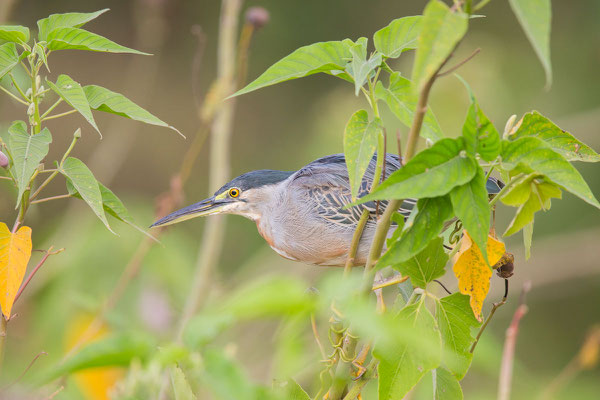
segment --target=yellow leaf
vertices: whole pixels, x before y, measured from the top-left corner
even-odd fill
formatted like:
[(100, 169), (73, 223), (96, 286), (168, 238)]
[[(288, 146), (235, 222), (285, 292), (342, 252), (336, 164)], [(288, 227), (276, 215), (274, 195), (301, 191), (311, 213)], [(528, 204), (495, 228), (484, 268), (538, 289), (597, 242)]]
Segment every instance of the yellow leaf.
[[(116, 383), (124, 377), (124, 372), (123, 368), (115, 367), (93, 367), (72, 374), (85, 400), (110, 400), (109, 393)], [(84, 314), (76, 317), (68, 326), (65, 337), (65, 346), (67, 351), (78, 345), (81, 346), (90, 343), (103, 337), (110, 333), (108, 326), (103, 323), (93, 335), (89, 335), (88, 329), (94, 320), (94, 316)], [(80, 343), (83, 336), (85, 337)]]
[[(492, 274), (492, 270), (485, 261), (479, 248), (473, 241), (466, 230), (465, 230), (457, 260), (453, 267), (453, 270), (459, 282), (459, 289), (461, 293), (470, 296), (470, 304), (476, 318), (481, 322), (482, 320), (481, 313), (483, 302), (486, 297), (489, 290), (490, 278)], [(496, 264), (505, 252), (505, 244), (488, 234), (487, 249), (488, 258), (491, 265)]]
[(23, 280), (30, 257), (32, 248), (31, 235), (31, 228), (24, 226), (20, 228), (14, 235), (9, 229), (5, 223), (0, 223), (0, 306), (6, 319), (10, 319), (11, 311), (15, 297)]

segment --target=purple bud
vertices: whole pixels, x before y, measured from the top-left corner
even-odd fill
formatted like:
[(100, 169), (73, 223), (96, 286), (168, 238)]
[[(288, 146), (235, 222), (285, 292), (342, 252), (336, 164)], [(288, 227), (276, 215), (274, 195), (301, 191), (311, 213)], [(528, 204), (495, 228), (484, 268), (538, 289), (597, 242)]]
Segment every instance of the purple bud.
[(4, 153), (0, 151), (0, 167), (4, 168), (8, 167), (9, 163), (9, 159), (8, 158)]
[(245, 16), (246, 21), (254, 26), (255, 29), (258, 29), (264, 26), (269, 22), (270, 16), (269, 12), (265, 8), (261, 7), (251, 7), (247, 9)]

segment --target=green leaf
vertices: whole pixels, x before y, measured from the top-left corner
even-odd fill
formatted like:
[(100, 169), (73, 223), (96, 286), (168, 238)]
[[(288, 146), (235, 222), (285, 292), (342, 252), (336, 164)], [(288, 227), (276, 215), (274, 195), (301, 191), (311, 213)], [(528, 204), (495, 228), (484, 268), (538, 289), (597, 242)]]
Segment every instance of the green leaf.
[(143, 52), (120, 45), (104, 37), (88, 31), (78, 28), (64, 27), (55, 29), (48, 34), (47, 39), (47, 48), (50, 50), (69, 50), (67, 49), (115, 53), (127, 53), (143, 55), (150, 55), (147, 53)]
[(412, 76), (412, 80), (416, 91), (420, 92), (424, 84), (438, 71), (442, 64), (452, 52), (457, 44), (462, 38), (467, 30), (468, 22), (468, 18), (465, 14), (458, 12), (453, 12), (442, 2), (438, 0), (431, 0), (426, 7), (424, 13), (422, 22), (421, 31), (419, 36)]
[(293, 379), (288, 380), (278, 384), (275, 388), (275, 392), (280, 395), (281, 400), (311, 400), (311, 398), (305, 390)]
[(443, 368), (438, 368), (432, 371), (434, 388), (434, 400), (463, 400), (463, 393), (459, 382), (455, 376), (447, 370)]
[[(551, 205), (551, 198), (561, 198), (562, 192), (555, 184), (548, 182), (537, 174), (534, 173), (527, 176), (516, 185), (504, 196), (500, 199), (506, 204), (519, 207), (514, 218), (505, 232), (503, 236), (510, 236), (526, 226), (533, 223), (535, 213), (541, 210), (548, 210)], [(518, 203), (526, 199), (522, 204)]]
[(38, 37), (40, 41), (47, 41), (47, 35), (52, 31), (58, 28), (66, 27), (79, 28), (88, 22), (94, 19), (109, 10), (108, 8), (91, 13), (76, 13), (76, 12), (57, 14), (53, 14), (37, 21), (38, 31)]
[(476, 328), (481, 325), (474, 316), (470, 306), (469, 296), (458, 293), (436, 300), (436, 320), (441, 333), (444, 348), (443, 357), (443, 363), (459, 380), (464, 377), (471, 363), (473, 355), (469, 350), (475, 338), (471, 335), (471, 328)]
[(393, 266), (405, 276), (409, 276), (413, 285), (418, 287), (425, 288), (427, 284), (435, 279), (444, 275), (444, 270), (445, 266), (448, 261), (448, 256), (445, 251), (443, 245), (443, 238), (437, 237), (428, 244), (426, 248), (410, 259)]
[(233, 324), (235, 320), (234, 316), (230, 313), (221, 310), (215, 311), (208, 310), (192, 318), (185, 328), (183, 338), (185, 345), (193, 349), (199, 349), (209, 343), (219, 335), (226, 329)]
[(176, 366), (172, 366), (170, 369), (170, 379), (174, 397), (175, 400), (196, 400), (197, 398), (194, 394), (190, 386), (184, 373), (180, 368)]
[(28, 28), (23, 26), (17, 25), (0, 25), (0, 41), (4, 41), (20, 43), (27, 43), (30, 37), (30, 32)]
[(600, 161), (600, 156), (590, 147), (577, 139), (569, 133), (561, 129), (548, 119), (537, 112), (537, 110), (524, 115), (518, 126), (518, 128), (514, 134), (509, 136), (508, 140), (513, 140), (525, 137), (535, 137), (543, 141), (547, 144), (555, 151), (561, 154), (570, 161), (596, 162)]
[(382, 63), (382, 58), (381, 54), (376, 52), (368, 61), (367, 58), (367, 38), (361, 38), (354, 44), (349, 46), (352, 58), (346, 69), (349, 75), (353, 78), (355, 86), (355, 95), (358, 96), (361, 88), (367, 81), (368, 76)]
[(81, 85), (68, 76), (69, 75), (62, 74), (58, 78), (55, 84), (50, 81), (47, 82), (51, 89), (55, 92), (67, 103), (76, 110), (100, 133), (94, 119), (85, 93)]
[(464, 145), (461, 139), (452, 139), (446, 138), (437, 142), (431, 147), (420, 152), (403, 167), (393, 173), (379, 186), (370, 194), (359, 199), (358, 204), (375, 200), (435, 197), (442, 196), (450, 192), (454, 187), (459, 186), (471, 181), (477, 170), (477, 163), (464, 152)]
[(376, 32), (373, 37), (376, 50), (386, 57), (391, 58), (396, 58), (400, 56), (403, 51), (415, 49), (417, 46), (417, 42), (421, 27), (422, 16), (410, 16), (393, 20), (390, 24)]
[(50, 131), (45, 127), (40, 133), (33, 135), (28, 135), (26, 122), (21, 121), (15, 121), (8, 129), (9, 133), (8, 146), (13, 162), (12, 173), (17, 183), (18, 192), (17, 203), (17, 207), (20, 205), (23, 194), (28, 186), (31, 178), (40, 163), (47, 154), (49, 150), (49, 145), (52, 141), (52, 137)]
[(244, 94), (271, 85), (293, 79), (300, 78), (321, 72), (329, 72), (337, 70), (344, 70), (346, 63), (352, 56), (347, 42), (337, 41), (332, 41), (328, 42), (320, 42), (299, 48), (274, 64), (255, 80), (242, 89), (236, 92), (233, 96)]
[(101, 111), (118, 115), (127, 118), (153, 125), (165, 127), (169, 128), (181, 134), (177, 129), (164, 122), (136, 104), (121, 94), (96, 85), (87, 85), (83, 89), (90, 107), (95, 110)]
[[(120, 221), (123, 222), (139, 231), (153, 240), (158, 241), (154, 237), (137, 225), (136, 225), (134, 220), (120, 199), (109, 189), (101, 183), (97, 182), (101, 193), (103, 206), (104, 211)], [(81, 195), (73, 185), (71, 181), (67, 180), (66, 183), (68, 193), (80, 199), (82, 199)]]
[(487, 253), (486, 249), (490, 225), (491, 210), (488, 201), (488, 193), (486, 187), (486, 181), (485, 174), (481, 167), (477, 166), (477, 171), (475, 177), (469, 182), (455, 188), (450, 192), (450, 196), (455, 215), (461, 220), (464, 227), (469, 233), (479, 248), (482, 249), (482, 254), (487, 262)]
[(394, 347), (388, 348), (384, 351), (375, 351), (374, 356), (380, 360), (378, 368), (379, 380), (379, 400), (391, 400), (402, 399), (421, 379), (427, 372), (437, 367), (440, 363), (441, 341), (439, 332), (436, 328), (434, 319), (422, 300), (417, 303), (409, 305), (402, 309), (396, 318), (397, 324), (405, 329), (415, 331), (420, 334), (423, 342), (428, 344), (428, 350), (424, 351), (423, 346), (417, 347), (400, 340)]
[(103, 205), (101, 192), (97, 181), (92, 173), (82, 161), (73, 157), (68, 157), (61, 166), (59, 165), (59, 172), (69, 179), (84, 201), (89, 205), (92, 210), (110, 231), (112, 232), (105, 215)]
[(531, 255), (532, 237), (533, 233), (534, 221), (532, 220), (531, 222), (523, 227), (523, 237), (525, 252), (525, 257), (527, 261), (530, 257)]
[(593, 194), (581, 175), (574, 167), (559, 154), (555, 152), (541, 140), (533, 137), (524, 137), (511, 142), (507, 141), (503, 141), (502, 154), (502, 162), (504, 169), (511, 170), (517, 167), (519, 164), (524, 165), (534, 171), (544, 175), (550, 180), (595, 207), (600, 208), (600, 204)]
[(465, 140), (465, 145), (467, 152), (473, 156), (480, 154), (482, 159), (488, 161), (492, 161), (496, 159), (501, 149), (501, 139), (497, 130), (480, 108), (477, 102), (473, 101), (470, 106), (462, 130), (462, 135)]
[[(379, 80), (376, 85), (375, 94), (376, 98), (385, 102), (393, 113), (404, 126), (411, 127), (418, 101), (418, 95), (414, 93), (410, 81), (402, 76), (399, 72), (393, 72), (390, 77), (389, 87), (385, 88)], [(430, 108), (428, 108), (422, 126), (421, 135), (425, 138), (435, 142), (444, 137), (436, 118)]]
[(547, 88), (552, 84), (552, 72), (550, 56), (551, 7), (551, 0), (508, 0), (513, 11), (526, 34), (536, 53), (542, 64), (546, 74), (546, 82)]
[(33, 52), (38, 55), (39, 58), (41, 59), (45, 66), (49, 73), (51, 71), (50, 70), (47, 59), (47, 55), (45, 47), (45, 44), (39, 43), (40, 42), (36, 43), (33, 49)]
[(145, 359), (156, 351), (154, 341), (145, 335), (119, 334), (102, 338), (87, 345), (74, 355), (58, 365), (54, 365), (45, 377), (44, 382), (48, 382), (64, 375), (91, 368), (110, 366), (128, 366), (133, 359), (138, 358)]
[(353, 200), (357, 197), (363, 177), (374, 154), (377, 148), (379, 136), (382, 135), (382, 124), (379, 118), (369, 121), (369, 117), (367, 111), (363, 110), (359, 110), (352, 115), (345, 128), (343, 146)]
[(245, 375), (243, 370), (231, 359), (221, 352), (215, 349), (208, 349), (204, 354), (203, 361), (206, 367), (202, 375), (204, 384), (219, 400), (256, 400), (256, 388)]
[(305, 290), (305, 285), (300, 281), (289, 278), (284, 278), (274, 277), (253, 282), (247, 286), (237, 291), (235, 295), (231, 296), (223, 306), (224, 312), (230, 313), (240, 319), (249, 319), (269, 317), (286, 316), (304, 313), (314, 308), (314, 301)]
[(19, 63), (22, 58), (18, 53), (15, 44), (10, 42), (0, 45), (0, 78), (1, 78), (12, 70)]
[(399, 240), (392, 244), (377, 263), (378, 268), (405, 262), (423, 250), (434, 239), (442, 232), (444, 226), (444, 222), (452, 218), (452, 206), (448, 196), (442, 196), (442, 197), (419, 199), (415, 210), (416, 214), (412, 221), (407, 221), (406, 227)]

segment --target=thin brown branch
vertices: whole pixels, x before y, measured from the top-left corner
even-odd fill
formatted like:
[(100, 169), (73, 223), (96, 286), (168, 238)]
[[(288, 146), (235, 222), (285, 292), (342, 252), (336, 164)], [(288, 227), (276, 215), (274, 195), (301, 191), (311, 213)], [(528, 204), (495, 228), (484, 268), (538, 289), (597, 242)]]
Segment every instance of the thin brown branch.
[(505, 304), (507, 299), (509, 286), (508, 279), (505, 279), (505, 292), (503, 297), (500, 302), (494, 303), (489, 315), (484, 322), (479, 331), (474, 342), (471, 347), (470, 353), (473, 353), (482, 335), (489, 323), (498, 308)]
[(62, 195), (53, 196), (37, 200), (31, 201), (30, 204), (36, 204), (50, 201), (55, 200), (69, 198), (73, 196), (70, 194), (64, 194)]
[(324, 359), (327, 357), (320, 339), (320, 335), (319, 335), (316, 323), (315, 315), (311, 313), (310, 321), (311, 319), (311, 326), (314, 337), (319, 349), (322, 359)]
[(51, 255), (55, 255), (65, 250), (63, 248), (56, 251), (52, 251), (53, 247), (51, 246), (45, 253), (42, 258), (36, 266), (30, 273), (24, 282), (19, 289), (14, 299), (15, 304), (33, 277)]
[(23, 372), (12, 382), (3, 388), (2, 387), (2, 391), (4, 391), (21, 381), (21, 380), (25, 375), (31, 368), (36, 361), (42, 356), (49, 354), (43, 350), (42, 352), (38, 353), (30, 362)]
[(525, 282), (521, 295), (520, 303), (514, 314), (510, 325), (506, 331), (506, 336), (502, 358), (500, 370), (498, 393), (498, 400), (509, 400), (513, 373), (514, 357), (520, 321), (527, 312), (528, 309), (525, 303), (526, 294), (531, 289), (531, 282)]
[(481, 48), (478, 48), (474, 50), (472, 54), (447, 70), (442, 72), (437, 73), (437, 78), (445, 76), (455, 71), (475, 57), (481, 50)]

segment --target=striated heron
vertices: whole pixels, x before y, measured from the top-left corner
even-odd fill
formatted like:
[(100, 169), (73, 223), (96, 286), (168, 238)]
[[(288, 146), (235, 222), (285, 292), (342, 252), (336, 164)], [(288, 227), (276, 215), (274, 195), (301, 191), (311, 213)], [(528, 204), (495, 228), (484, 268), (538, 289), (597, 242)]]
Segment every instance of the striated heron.
[[(376, 226), (376, 202), (370, 202), (346, 209), (345, 205), (351, 203), (351, 194), (347, 170), (343, 154), (336, 154), (317, 159), (297, 171), (257, 170), (238, 176), (219, 189), (212, 197), (174, 212), (155, 222), (152, 227), (172, 224), (200, 216), (220, 214), (234, 214), (243, 216), (256, 222), (259, 233), (278, 254), (292, 260), (324, 266), (344, 266), (346, 261), (354, 231), (364, 208), (369, 210), (370, 216), (363, 233), (355, 260), (356, 266), (365, 264)], [(373, 157), (361, 183), (359, 197), (367, 193), (373, 180), (376, 158)], [(385, 170), (388, 175), (401, 167), (398, 156), (387, 154)], [(491, 177), (486, 184), (489, 194), (497, 194), (504, 184)], [(407, 218), (417, 201), (407, 198), (398, 211)], [(379, 205), (379, 215), (383, 212), (388, 203), (382, 200)], [(388, 235), (392, 234), (396, 226), (392, 226)]]

